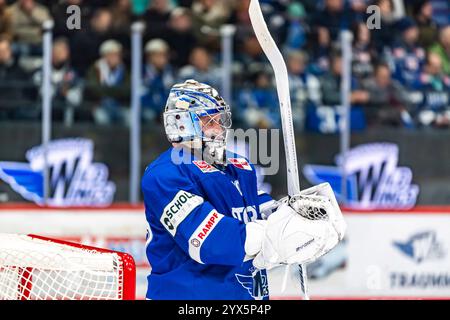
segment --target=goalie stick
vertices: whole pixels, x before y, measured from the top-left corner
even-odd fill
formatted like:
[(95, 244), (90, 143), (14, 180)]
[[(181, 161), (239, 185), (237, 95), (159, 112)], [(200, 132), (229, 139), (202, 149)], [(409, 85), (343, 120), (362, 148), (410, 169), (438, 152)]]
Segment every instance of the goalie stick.
[[(284, 59), (275, 42), (271, 36), (264, 19), (258, 0), (251, 0), (249, 7), (249, 16), (256, 36), (274, 71), (279, 101), (283, 136), (285, 148), (287, 171), (288, 196), (292, 196), (298, 194), (300, 190), (295, 141), (294, 135), (288, 76), (287, 69)], [(307, 284), (306, 269), (304, 265), (299, 265), (300, 284), (302, 289), (304, 298), (309, 301), (307, 291)]]

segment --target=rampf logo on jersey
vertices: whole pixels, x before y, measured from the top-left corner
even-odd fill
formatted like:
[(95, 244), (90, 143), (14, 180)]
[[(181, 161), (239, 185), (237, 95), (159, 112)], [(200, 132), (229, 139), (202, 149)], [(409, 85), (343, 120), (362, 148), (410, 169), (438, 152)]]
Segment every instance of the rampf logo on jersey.
[(223, 215), (219, 214), (217, 211), (213, 210), (207, 216), (198, 227), (193, 234), (193, 235), (190, 240), (191, 245), (197, 248), (201, 246), (204, 240), (209, 236), (210, 232), (214, 229), (218, 222), (222, 219)]
[(219, 222), (224, 216), (216, 211), (212, 209), (209, 213), (198, 226), (196, 230), (192, 234), (189, 240), (189, 254), (191, 258), (200, 263), (203, 263), (200, 256), (200, 251), (203, 243), (211, 233), (216, 226), (217, 226)]
[(217, 212), (213, 212), (206, 224), (204, 224), (203, 229), (202, 227), (201, 232), (198, 233), (197, 236), (199, 239), (204, 240), (204, 239), (213, 227), (215, 226), (216, 222), (219, 218), (219, 216)]

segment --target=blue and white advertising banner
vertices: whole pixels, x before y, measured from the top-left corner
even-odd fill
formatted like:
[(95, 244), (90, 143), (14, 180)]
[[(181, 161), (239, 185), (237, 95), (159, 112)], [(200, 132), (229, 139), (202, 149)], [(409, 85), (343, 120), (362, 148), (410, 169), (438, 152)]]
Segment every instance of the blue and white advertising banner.
[(396, 214), (388, 213), (366, 214), (351, 214), (347, 219), (349, 227), (347, 249), (347, 266), (345, 283), (346, 291), (365, 296), (420, 297), (450, 297), (450, 214), (428, 212), (423, 214)]
[[(318, 184), (324, 182), (329, 182), (340, 202), (344, 202), (347, 207), (362, 209), (408, 209), (415, 206), (419, 192), (419, 186), (412, 183), (413, 177), (411, 168), (398, 166), (399, 158), (399, 149), (396, 144), (388, 143), (371, 143), (358, 146), (350, 150), (344, 160), (341, 154), (336, 156), (336, 166), (312, 165), (305, 165), (302, 172), (311, 184)], [(342, 183), (344, 169), (346, 176), (347, 199), (343, 199)]]
[[(51, 141), (48, 145), (48, 152), (47, 156), (49, 168), (50, 184), (50, 193), (48, 201), (48, 206), (60, 207), (83, 206), (104, 207), (112, 203), (116, 189), (115, 183), (108, 181), (109, 170), (105, 164), (93, 162), (94, 146), (92, 140), (81, 138), (72, 138)], [(31, 148), (26, 153), (27, 162), (0, 162), (0, 179), (9, 184), (11, 188), (25, 199), (34, 202), (39, 205), (43, 205), (43, 193), (44, 149), (42, 145)]]

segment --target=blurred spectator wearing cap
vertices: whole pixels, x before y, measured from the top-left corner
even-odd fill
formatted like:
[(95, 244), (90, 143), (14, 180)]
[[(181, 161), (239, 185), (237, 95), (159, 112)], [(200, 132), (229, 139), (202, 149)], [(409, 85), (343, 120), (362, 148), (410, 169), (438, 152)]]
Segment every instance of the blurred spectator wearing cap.
[(92, 65), (99, 56), (99, 49), (101, 44), (105, 41), (110, 38), (110, 32), (112, 24), (112, 13), (107, 9), (97, 9), (91, 19), (89, 27), (78, 31), (72, 39), (71, 44), (71, 51), (81, 53), (73, 55), (73, 65), (77, 72), (83, 77), (88, 67)]
[(98, 102), (94, 110), (94, 120), (99, 124), (108, 124), (112, 123), (129, 124), (129, 109), (124, 107), (129, 104), (130, 77), (122, 59), (122, 45), (118, 42), (114, 40), (107, 40), (101, 44), (100, 49), (101, 58), (89, 69), (87, 77), (86, 90), (86, 95), (88, 98)]
[(13, 36), (12, 24), (12, 20), (11, 13), (6, 10), (7, 8), (6, 0), (0, 0), (0, 38), (11, 40), (12, 40)]
[(251, 72), (248, 80), (251, 85), (239, 91), (238, 98), (238, 105), (241, 111), (235, 114), (247, 126), (255, 128), (268, 128), (279, 127), (280, 121), (279, 107), (276, 89), (273, 83), (271, 75), (267, 70), (261, 68), (257, 68)]
[(24, 84), (27, 79), (27, 75), (25, 73), (17, 64), (13, 56), (11, 46), (9, 39), (0, 37), (0, 118), (10, 117), (16, 111), (12, 109), (23, 105)]
[(450, 25), (447, 26), (442, 28), (439, 33), (439, 41), (432, 46), (429, 51), (435, 53), (440, 56), (442, 64), (442, 69), (445, 74), (450, 76)]
[(390, 69), (387, 64), (381, 63), (375, 66), (374, 77), (368, 78), (363, 82), (363, 88), (368, 91), (369, 96), (368, 100), (364, 107), (368, 125), (383, 125), (399, 127), (413, 125), (413, 121), (410, 115), (411, 105), (408, 97), (408, 93), (402, 85), (397, 81), (392, 79)]
[(433, 10), (432, 6), (431, 1), (427, 0), (428, 1), (422, 1), (414, 6), (413, 10), (412, 15), (417, 23), (419, 30), (419, 38), (418, 42), (422, 47), (427, 48), (431, 46), (437, 39), (438, 33), (438, 27), (436, 23), (432, 18), (432, 14)]
[(287, 10), (288, 18), (287, 34), (285, 46), (286, 46), (286, 50), (299, 50), (303, 48), (306, 44), (307, 38), (307, 34), (309, 31), (309, 27), (305, 20), (306, 16), (305, 10), (302, 4), (298, 2), (294, 2), (289, 5)]
[(169, 0), (151, 0), (149, 3), (148, 8), (143, 17), (146, 23), (146, 39), (161, 37), (161, 35), (165, 34), (168, 28), (168, 22), (170, 17), (170, 13), (173, 8), (172, 7)]
[[(82, 89), (80, 80), (71, 65), (70, 59), (71, 57), (68, 41), (64, 38), (58, 38), (53, 42), (52, 55), (51, 91), (54, 106), (57, 112), (62, 112), (70, 110), (80, 105), (82, 100)], [(40, 89), (42, 82), (42, 71), (40, 68), (33, 76), (33, 81), (37, 88)]]
[(189, 62), (189, 57), (193, 49), (197, 44), (197, 40), (192, 31), (192, 16), (190, 10), (185, 8), (175, 8), (170, 15), (169, 26), (168, 30), (160, 35), (168, 44), (171, 49), (171, 54), (170, 61), (175, 67), (179, 68), (188, 64)]
[(421, 124), (425, 126), (448, 127), (450, 126), (450, 77), (442, 73), (442, 63), (441, 58), (437, 53), (430, 52), (427, 56), (426, 64), (423, 71), (417, 79), (415, 85), (415, 89), (420, 90), (424, 96), (419, 106), (418, 119)]
[(393, 47), (391, 54), (387, 57), (392, 60), (393, 77), (399, 81), (408, 88), (411, 87), (418, 75), (425, 61), (426, 55), (424, 48), (420, 47), (418, 43), (419, 30), (415, 22), (410, 18), (405, 18), (398, 22), (398, 28), (401, 33), (401, 37)]
[(174, 83), (174, 75), (173, 70), (169, 62), (169, 54), (170, 52), (168, 44), (163, 40), (159, 39), (153, 39), (146, 44), (145, 49), (146, 62), (144, 67), (143, 84), (145, 89), (142, 99), (142, 114), (145, 121), (153, 120), (159, 115), (167, 99), (171, 87)]
[(40, 45), (42, 42), (42, 26), (44, 22), (51, 19), (49, 11), (46, 7), (33, 0), (19, 0), (6, 9), (11, 17), (14, 41), (20, 42), (20, 51), (27, 54), (39, 54), (41, 51)]
[(179, 70), (178, 77), (178, 82), (183, 82), (189, 79), (195, 79), (202, 83), (207, 83), (213, 87), (217, 88), (221, 88), (221, 73), (220, 68), (216, 67), (213, 63), (211, 55), (207, 49), (203, 47), (195, 47), (191, 53), (189, 58), (190, 64), (186, 66)]

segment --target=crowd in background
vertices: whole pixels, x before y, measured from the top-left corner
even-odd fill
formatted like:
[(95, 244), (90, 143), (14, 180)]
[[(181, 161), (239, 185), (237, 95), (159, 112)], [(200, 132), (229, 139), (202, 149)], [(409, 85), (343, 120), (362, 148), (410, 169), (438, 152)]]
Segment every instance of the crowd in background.
[[(141, 94), (144, 123), (158, 122), (171, 86), (175, 83), (193, 78), (221, 89), (221, 48), (220, 27), (226, 24), (235, 24), (232, 98), (230, 103), (236, 125), (265, 128), (280, 127), (278, 100), (273, 72), (253, 32), (248, 14), (249, 0), (67, 0), (57, 1), (20, 0), (14, 1), (0, 0), (0, 121), (23, 120), (37, 120), (40, 116), (42, 72), (42, 23), (51, 18), (55, 21), (51, 81), (55, 120), (92, 122), (98, 124), (129, 123), (130, 85), (130, 25), (137, 20), (145, 22), (144, 46), (143, 88), (136, 88)], [(450, 128), (450, 4), (448, 0), (336, 0), (270, 1), (260, 0), (268, 27), (286, 59), (289, 75), (295, 129), (326, 133), (336, 131), (341, 112), (342, 50), (339, 36), (341, 30), (347, 29), (353, 32), (352, 78), (350, 98), (353, 130), (362, 130), (373, 126)], [(67, 29), (67, 8), (76, 4), (81, 10), (81, 30)], [(377, 5), (381, 14), (381, 28), (369, 28), (367, 23), (372, 17), (366, 10), (369, 5)]]

